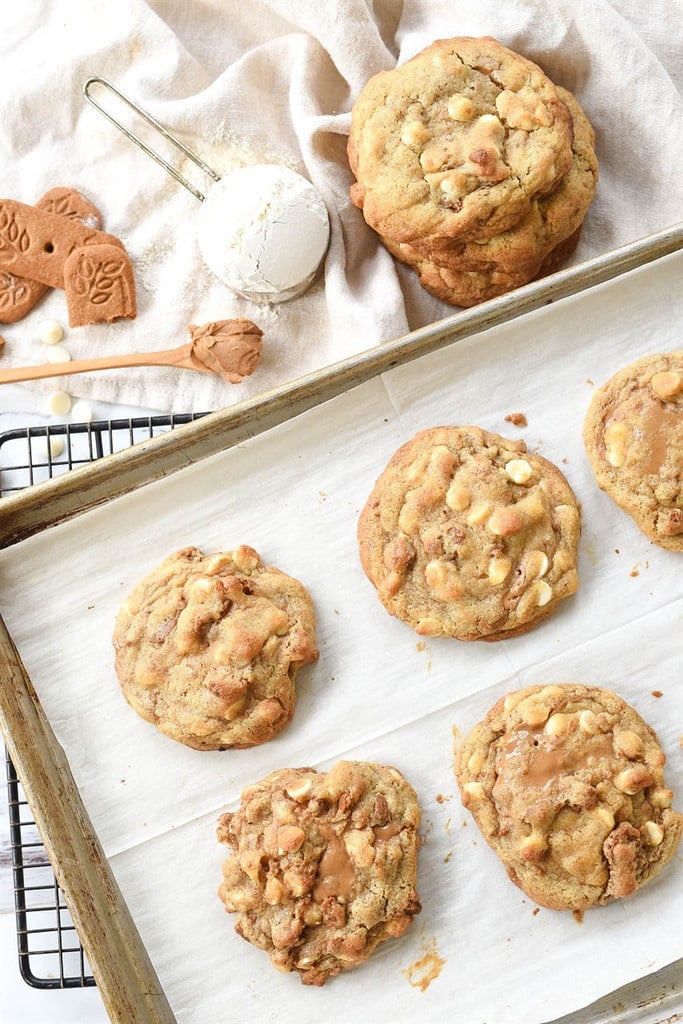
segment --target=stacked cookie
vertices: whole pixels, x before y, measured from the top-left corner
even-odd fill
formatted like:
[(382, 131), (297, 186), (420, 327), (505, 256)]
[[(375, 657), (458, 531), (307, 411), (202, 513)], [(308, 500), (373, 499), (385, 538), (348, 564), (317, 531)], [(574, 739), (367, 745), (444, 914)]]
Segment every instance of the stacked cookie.
[(366, 84), (353, 108), (347, 155), (356, 180), (350, 196), (388, 250), (398, 259), (416, 270), (425, 289), (453, 305), (470, 306), (508, 291), (556, 268), (576, 247), (584, 218), (595, 193), (598, 175), (593, 129), (574, 95), (554, 85), (538, 66), (488, 37), (479, 39), (463, 37), (436, 41), (404, 65), (375, 76)]

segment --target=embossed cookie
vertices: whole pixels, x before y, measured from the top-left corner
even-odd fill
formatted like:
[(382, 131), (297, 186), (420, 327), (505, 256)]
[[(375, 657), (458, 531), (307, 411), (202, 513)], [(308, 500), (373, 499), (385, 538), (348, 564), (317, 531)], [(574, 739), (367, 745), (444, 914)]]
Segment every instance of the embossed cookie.
[(427, 428), (397, 450), (375, 485), (357, 523), (361, 564), (387, 610), (425, 636), (452, 636), (462, 640), (499, 640), (525, 632), (552, 613), (560, 602), (577, 590), (577, 554), (581, 518), (573, 493), (560, 470), (541, 456), (529, 454), (523, 441), (512, 441), (470, 425)]
[(322, 986), (328, 979), (365, 961), (382, 941), (404, 935), (421, 908), (416, 883), (421, 813), (413, 789), (395, 768), (372, 763), (340, 761), (325, 773), (309, 768), (277, 770), (243, 792), (239, 810), (221, 817), (217, 838), (231, 850), (224, 864), (219, 896), (227, 911), (237, 914), (235, 929), (242, 937), (266, 952), (279, 971), (298, 971), (303, 984)]
[[(36, 305), (49, 289), (47, 285), (29, 278), (2, 270), (0, 274), (0, 322), (13, 323), (23, 318)], [(97, 229), (101, 228), (101, 217), (99, 211), (89, 200), (76, 190), (68, 187), (55, 187), (47, 192), (36, 204), (37, 209), (78, 220), (86, 226)]]
[(683, 551), (683, 349), (672, 352), (647, 356), (619, 371), (596, 391), (585, 418), (583, 436), (586, 451), (598, 484), (637, 524), (651, 541), (671, 551)]
[(350, 193), (370, 226), (393, 241), (439, 245), (443, 238), (489, 238), (514, 226), (529, 212), (533, 199), (552, 190), (572, 166), (572, 119), (555, 86), (538, 66), (488, 37), (479, 39), (464, 37), (436, 41), (408, 62), (390, 71), (379, 73), (366, 84), (353, 108), (348, 150), (350, 166), (357, 180)]
[(272, 739), (289, 722), (295, 707), (295, 678), (298, 668), (317, 659), (314, 609), (304, 585), (274, 567), (264, 566), (255, 549), (242, 545), (233, 551), (206, 555), (193, 546), (172, 554), (136, 586), (118, 613), (113, 637), (116, 671), (126, 700), (137, 713), (173, 739), (200, 750), (248, 747)]
[(665, 786), (663, 770), (666, 759), (655, 734), (634, 709), (612, 691), (574, 683), (561, 685), (531, 686), (503, 697), (467, 737), (457, 757), (456, 774), (464, 806), (472, 813), (487, 842), (500, 857), (511, 879), (539, 904), (554, 909), (582, 910), (630, 895), (654, 877), (672, 859), (680, 841), (683, 817), (671, 808), (673, 793)]

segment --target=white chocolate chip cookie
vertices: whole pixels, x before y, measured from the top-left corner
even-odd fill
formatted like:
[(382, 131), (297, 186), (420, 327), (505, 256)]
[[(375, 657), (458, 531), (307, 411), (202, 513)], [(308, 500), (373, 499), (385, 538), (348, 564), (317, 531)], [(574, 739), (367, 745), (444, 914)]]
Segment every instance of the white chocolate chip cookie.
[(583, 434), (585, 447), (598, 484), (637, 524), (651, 541), (671, 551), (683, 551), (683, 350), (644, 357), (618, 372), (596, 391), (586, 415)]
[(673, 793), (665, 786), (663, 770), (666, 759), (654, 733), (635, 710), (611, 691), (574, 683), (559, 685), (531, 686), (504, 696), (472, 731), (457, 754), (456, 772), (463, 805), (470, 810), (485, 838), (504, 863), (510, 878), (538, 903), (552, 909), (582, 910), (630, 895), (656, 875), (672, 859), (680, 841), (683, 817), (671, 808)]
[(278, 770), (243, 791), (239, 810), (222, 816), (217, 837), (230, 848), (218, 894), (227, 911), (236, 914), (236, 932), (265, 952), (280, 971), (298, 971), (303, 984), (321, 986), (330, 978), (366, 960), (381, 942), (404, 934), (421, 908), (416, 886), (420, 809), (413, 789), (395, 768), (372, 763), (341, 761), (325, 773), (309, 768)]
[(113, 639), (116, 656), (116, 671), (126, 700), (136, 712), (168, 736), (191, 747), (202, 750), (252, 746), (272, 738), (289, 722), (295, 707), (295, 671), (317, 659), (315, 616), (310, 598), (303, 584), (275, 568), (264, 566), (258, 553), (244, 544), (233, 551), (206, 555), (193, 546), (174, 553), (136, 586), (118, 613)]
[(579, 511), (573, 493), (559, 469), (540, 456), (527, 453), (524, 441), (511, 441), (476, 427), (436, 427), (420, 432), (397, 451), (377, 481), (359, 519), (358, 534), (361, 563), (387, 611), (411, 625), (419, 635), (454, 637), (463, 640), (499, 640), (525, 632), (552, 613), (558, 604), (577, 589), (577, 552), (580, 529)]
[(528, 213), (535, 198), (550, 192), (572, 167), (572, 119), (557, 90), (540, 67), (488, 37), (480, 39), (461, 37), (436, 41), (405, 64), (372, 77), (354, 104), (348, 150), (350, 166), (357, 180), (351, 191), (351, 199), (361, 208), (368, 225), (397, 243), (441, 244), (444, 239), (490, 238), (515, 225)]

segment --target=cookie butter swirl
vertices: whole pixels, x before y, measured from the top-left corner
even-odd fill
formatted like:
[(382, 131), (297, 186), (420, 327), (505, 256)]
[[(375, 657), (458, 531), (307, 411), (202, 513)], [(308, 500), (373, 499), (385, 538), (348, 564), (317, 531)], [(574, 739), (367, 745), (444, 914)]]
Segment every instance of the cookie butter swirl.
[(192, 340), (192, 357), (213, 372), (219, 375), (229, 383), (239, 383), (247, 376), (252, 374), (260, 362), (262, 345), (261, 340), (263, 332), (251, 321), (242, 318), (212, 322), (201, 326), (190, 325), (188, 329)]
[(645, 356), (614, 374), (594, 395), (584, 422), (584, 443), (598, 484), (637, 524), (652, 541), (672, 551), (683, 551), (683, 350)]
[(665, 756), (653, 731), (623, 699), (607, 690), (574, 684), (533, 686), (503, 696), (467, 738), (457, 758), (456, 773), (464, 805), (471, 810), (486, 839), (503, 861), (511, 878), (537, 902), (553, 909), (585, 909), (632, 893), (651, 878), (672, 858), (680, 839), (683, 817), (671, 809), (673, 794), (664, 784)]
[(421, 905), (415, 888), (420, 814), (414, 791), (395, 768), (364, 762), (340, 762), (323, 774), (308, 768), (279, 770), (243, 792), (240, 809), (221, 818), (218, 836), (230, 849), (219, 894), (227, 910), (237, 915), (236, 931), (267, 952), (280, 970), (298, 971), (304, 984), (322, 985), (328, 978), (366, 959), (381, 941), (404, 934)]

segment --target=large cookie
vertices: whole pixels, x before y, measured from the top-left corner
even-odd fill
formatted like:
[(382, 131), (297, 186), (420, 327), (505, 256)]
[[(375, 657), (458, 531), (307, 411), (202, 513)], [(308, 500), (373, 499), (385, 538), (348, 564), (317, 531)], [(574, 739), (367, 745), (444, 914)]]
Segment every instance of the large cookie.
[(172, 554), (136, 586), (118, 613), (113, 639), (117, 674), (126, 700), (138, 714), (175, 740), (201, 750), (251, 746), (273, 738), (290, 721), (295, 705), (295, 676), (298, 668), (317, 659), (314, 609), (304, 585), (274, 567), (264, 566), (255, 550), (244, 545), (231, 552), (206, 555), (193, 546)]
[(421, 908), (416, 888), (420, 811), (413, 789), (395, 768), (372, 763), (341, 761), (324, 774), (310, 768), (277, 770), (243, 792), (239, 810), (221, 817), (218, 838), (231, 849), (224, 866), (219, 896), (228, 911), (237, 914), (236, 932), (259, 948), (267, 951), (274, 965), (282, 971), (297, 971), (304, 984), (322, 986), (327, 979), (366, 960), (380, 942), (404, 934)]
[(572, 683), (563, 685), (531, 686), (503, 697), (467, 737), (457, 757), (456, 773), (464, 806), (471, 811), (487, 842), (501, 858), (510, 878), (535, 901), (552, 909), (581, 910), (630, 895), (652, 878), (671, 860), (680, 841), (683, 816), (671, 809), (672, 793), (664, 784), (663, 769), (666, 759), (653, 731), (633, 708), (611, 691)]
[(357, 181), (351, 188), (351, 199), (361, 208), (368, 225), (396, 242), (439, 244), (443, 238), (489, 238), (512, 227), (528, 213), (533, 199), (552, 190), (572, 166), (572, 120), (554, 85), (538, 66), (488, 37), (480, 39), (463, 37), (436, 41), (411, 60), (393, 70), (379, 73), (367, 83), (354, 105), (348, 148), (349, 163)]
[(596, 391), (586, 415), (583, 432), (584, 444), (598, 484), (638, 525), (653, 542), (671, 551), (683, 551), (683, 349), (673, 352), (647, 356), (619, 371)]
[(577, 552), (580, 529), (579, 511), (571, 489), (560, 470), (541, 456), (529, 454), (523, 441), (513, 441), (471, 426), (430, 428), (419, 433), (397, 451), (377, 481), (358, 521), (358, 539), (362, 565), (388, 612), (413, 626), (420, 635), (443, 635), (465, 640), (497, 640), (523, 633), (548, 616), (577, 586)]
[(451, 304), (468, 307), (510, 291), (557, 269), (575, 251), (585, 214), (595, 193), (599, 168), (593, 148), (594, 132), (577, 101), (565, 90), (557, 89), (572, 113), (575, 128), (572, 146), (573, 158), (572, 168), (552, 192), (533, 200), (530, 211), (517, 225), (489, 239), (454, 240), (449, 238), (423, 243), (398, 243), (382, 235), (382, 242), (391, 254), (417, 272), (423, 287), (440, 299)]
[(534, 277), (549, 253), (577, 231), (582, 224), (596, 190), (598, 178), (598, 165), (595, 153), (595, 132), (575, 96), (558, 86), (558, 93), (571, 114), (573, 127), (572, 164), (568, 172), (553, 190), (533, 200), (528, 214), (510, 229), (487, 239), (476, 238), (466, 241), (443, 238), (426, 246), (418, 240), (412, 248), (418, 255), (442, 266), (464, 270), (483, 270), (499, 268), (510, 271), (525, 268)]

